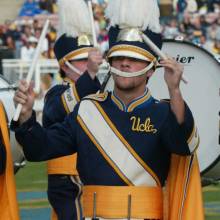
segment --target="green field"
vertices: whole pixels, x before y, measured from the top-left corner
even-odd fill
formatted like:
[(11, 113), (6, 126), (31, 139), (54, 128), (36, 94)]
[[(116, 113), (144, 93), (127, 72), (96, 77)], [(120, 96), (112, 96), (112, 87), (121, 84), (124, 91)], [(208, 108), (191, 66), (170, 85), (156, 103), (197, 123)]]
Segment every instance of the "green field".
[(17, 190), (20, 191), (34, 191), (45, 190), (46, 188), (47, 183), (46, 172), (46, 164), (45, 162), (39, 163), (33, 163), (27, 162), (26, 166), (24, 168), (20, 169), (16, 175), (16, 182)]
[[(46, 169), (46, 164), (44, 163), (27, 163), (27, 165), (16, 174), (16, 180), (17, 188), (18, 192), (23, 191), (21, 192), (30, 191), (39, 192), (46, 191), (47, 184)], [(203, 194), (205, 206), (206, 216), (206, 220), (220, 220), (220, 184), (216, 185), (210, 186), (203, 188)], [(49, 207), (49, 205), (46, 199), (36, 199), (38, 200), (20, 201), (19, 200), (19, 204), (20, 208), (28, 208), (45, 207)]]
[[(28, 162), (24, 168), (20, 169), (16, 175), (16, 180), (17, 192), (40, 192), (45, 191), (46, 193), (47, 186), (46, 165), (46, 163), (32, 163)], [(49, 203), (48, 203), (47, 199), (43, 198), (44, 199), (34, 199), (36, 200), (31, 199), (27, 200), (19, 201), (19, 207), (22, 208), (30, 208), (49, 207)]]

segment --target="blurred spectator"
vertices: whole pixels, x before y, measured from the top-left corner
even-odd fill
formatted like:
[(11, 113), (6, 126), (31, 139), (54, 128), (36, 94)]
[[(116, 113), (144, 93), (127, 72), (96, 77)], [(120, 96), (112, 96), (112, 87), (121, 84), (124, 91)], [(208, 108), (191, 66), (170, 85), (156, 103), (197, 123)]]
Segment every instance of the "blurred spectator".
[(176, 6), (176, 11), (177, 17), (179, 22), (183, 21), (183, 15), (187, 6), (186, 0), (178, 0)]
[(4, 25), (1, 25), (0, 28), (0, 46), (6, 46), (6, 29)]
[(53, 47), (54, 49), (54, 42), (50, 42), (49, 44), (49, 48), (47, 54), (47, 58), (50, 59), (55, 59), (56, 58), (55, 55)]
[[(42, 43), (41, 49), (41, 53), (43, 57), (47, 57), (48, 47), (48, 40), (49, 39), (45, 38)], [(34, 34), (36, 39), (39, 40), (41, 35), (42, 30), (43, 29), (40, 28), (36, 29)]]
[(167, 26), (166, 25), (164, 29), (164, 33), (163, 33), (165, 38), (170, 39), (174, 39), (180, 35), (180, 32), (179, 32), (177, 20), (174, 18), (170, 20)]
[(201, 21), (201, 17), (197, 14), (195, 15), (194, 15), (192, 20), (191, 21), (193, 31), (192, 34), (191, 38), (192, 42), (196, 44), (200, 44), (200, 37), (202, 36), (206, 36), (206, 29), (204, 25), (202, 25)]
[(40, 25), (38, 20), (36, 19), (34, 19), (33, 23), (32, 27), (33, 26), (32, 30), (33, 34), (37, 29), (41, 28), (41, 25)]
[(6, 38), (6, 43), (7, 47), (13, 51), (15, 51), (15, 43), (12, 37), (13, 36), (8, 35)]
[(216, 23), (214, 23), (208, 27), (207, 34), (207, 38), (212, 41), (214, 42), (215, 38), (216, 39), (218, 27)]
[(100, 45), (101, 52), (104, 54), (108, 49), (109, 48), (108, 39), (108, 33), (106, 29), (101, 29), (103, 30), (100, 30), (98, 41)]
[(6, 41), (6, 45), (13, 50), (15, 58), (19, 58), (20, 56), (20, 50), (22, 45), (21, 38), (21, 28), (14, 23), (11, 23), (8, 28)]
[(22, 7), (20, 11), (19, 16), (29, 16), (31, 17), (38, 14), (42, 13), (42, 11), (39, 7), (39, 6), (38, 2), (36, 2), (33, 0), (26, 0)]
[(197, 12), (198, 8), (196, 0), (187, 0), (187, 5), (185, 11), (190, 13), (194, 13)]
[(207, 0), (197, 0), (197, 5), (199, 10), (200, 9), (204, 7), (207, 7)]
[(25, 44), (32, 35), (32, 33), (31, 26), (27, 25), (25, 25), (24, 27), (23, 25), (23, 30), (21, 35), (21, 39), (24, 44)]
[(215, 0), (207, 0), (207, 4), (208, 12), (213, 12), (214, 10), (214, 4)]
[(220, 40), (220, 17), (219, 17), (216, 22), (217, 26), (216, 24), (216, 39), (219, 40)]
[(54, 7), (55, 1), (53, 0), (39, 0), (39, 5), (40, 9), (46, 11), (50, 13), (54, 13)]
[(50, 30), (48, 34), (48, 38), (49, 44), (51, 42), (55, 42), (57, 37), (56, 29), (52, 26), (51, 25)]
[(216, 54), (220, 55), (220, 40), (215, 39), (212, 52)]
[(94, 16), (96, 24), (96, 28), (98, 39), (98, 43), (100, 44), (100, 48), (103, 54), (108, 50), (109, 44), (108, 46), (108, 41), (107, 22), (108, 22), (105, 18), (104, 14), (104, 10), (106, 6), (105, 2), (103, 0), (102, 4), (103, 3), (102, 5), (94, 5)]
[(29, 61), (33, 59), (34, 54), (38, 41), (35, 37), (31, 36), (21, 49), (21, 59), (25, 61)]

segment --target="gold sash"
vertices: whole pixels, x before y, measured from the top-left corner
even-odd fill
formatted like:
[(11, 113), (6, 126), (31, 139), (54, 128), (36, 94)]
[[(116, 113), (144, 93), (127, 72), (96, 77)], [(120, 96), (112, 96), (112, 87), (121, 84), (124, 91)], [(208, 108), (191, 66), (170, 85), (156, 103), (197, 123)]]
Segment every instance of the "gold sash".
[(83, 189), (82, 203), (83, 205), (83, 215), (88, 218), (93, 217), (94, 207), (94, 203), (93, 201), (94, 197), (94, 193), (96, 193), (96, 216), (103, 218), (110, 218), (114, 219), (121, 218), (127, 218), (129, 210), (128, 209), (128, 202), (129, 194), (131, 199), (130, 216), (131, 218), (146, 219), (162, 219), (163, 213), (162, 192), (162, 188), (158, 187), (147, 187), (141, 186), (137, 187), (129, 186), (84, 186)]
[(19, 220), (19, 214), (17, 200), (16, 195), (16, 191), (14, 175), (14, 171), (13, 162), (12, 158), (10, 145), (9, 136), (6, 117), (3, 104), (0, 101), (0, 132), (4, 145), (6, 149), (7, 158), (6, 159), (6, 169), (4, 174), (0, 175), (0, 220)]

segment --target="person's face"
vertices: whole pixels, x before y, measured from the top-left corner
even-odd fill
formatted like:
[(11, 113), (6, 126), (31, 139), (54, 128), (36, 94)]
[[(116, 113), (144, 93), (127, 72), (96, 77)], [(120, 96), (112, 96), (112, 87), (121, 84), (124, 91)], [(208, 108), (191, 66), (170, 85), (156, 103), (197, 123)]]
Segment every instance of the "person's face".
[[(87, 65), (88, 59), (80, 59), (82, 60), (69, 61), (70, 63), (71, 64), (76, 68), (82, 73), (84, 73), (87, 69)], [(62, 68), (66, 74), (66, 76), (74, 81), (77, 81), (80, 76), (80, 75), (76, 73), (67, 66), (65, 64)]]
[(25, 26), (24, 31), (24, 32), (27, 36), (31, 35), (31, 28), (29, 26)]
[[(149, 64), (147, 61), (143, 61), (138, 59), (126, 57), (114, 57), (116, 58), (112, 58), (112, 66), (115, 68), (120, 70), (124, 72), (136, 72), (141, 70), (145, 68)], [(144, 86), (145, 88), (147, 77), (150, 77), (150, 73), (152, 76), (153, 70), (149, 70), (148, 73), (140, 76), (132, 77), (127, 78), (125, 77), (118, 76), (114, 74), (113, 77), (115, 83), (115, 87), (121, 90), (131, 90), (139, 87), (140, 86)]]
[(87, 69), (87, 67), (88, 59), (80, 59), (82, 60), (70, 61), (71, 64), (79, 70), (80, 70), (80, 72), (84, 73)]
[(30, 47), (35, 48), (37, 47), (37, 43), (31, 42), (30, 45)]
[(39, 39), (41, 35), (41, 30), (36, 30), (35, 33), (35, 37)]

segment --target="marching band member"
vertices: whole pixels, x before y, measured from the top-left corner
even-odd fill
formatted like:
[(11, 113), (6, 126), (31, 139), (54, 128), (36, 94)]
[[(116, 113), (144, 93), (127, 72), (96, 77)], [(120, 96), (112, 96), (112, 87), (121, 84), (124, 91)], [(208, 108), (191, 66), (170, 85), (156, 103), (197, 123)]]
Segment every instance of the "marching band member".
[(19, 214), (18, 203), (17, 205), (16, 191), (14, 173), (13, 161), (12, 157), (11, 152), (8, 127), (6, 113), (2, 102), (0, 102), (0, 125), (1, 145), (2, 151), (1, 157), (2, 171), (0, 175), (0, 205), (1, 203), (0, 210), (0, 220), (18, 220), (20, 219)]
[[(101, 56), (97, 50), (91, 49), (84, 58), (80, 58), (79, 60), (72, 58), (74, 60), (68, 61), (81, 71), (84, 72), (82, 76), (79, 75), (64, 64), (61, 64), (61, 72), (63, 79), (63, 84), (57, 85), (50, 89), (46, 95), (43, 113), (43, 126), (46, 128), (57, 122), (62, 122), (67, 114), (71, 112), (78, 101), (84, 96), (97, 91), (100, 86), (98, 81), (95, 77), (95, 72), (91, 74), (87, 68), (88, 62), (94, 63), (91, 65), (97, 65)], [(47, 162), (48, 171), (48, 199), (57, 214), (59, 220), (77, 219), (78, 214), (76, 213), (80, 210), (79, 206), (80, 190), (80, 182), (76, 168), (76, 160), (77, 154), (72, 155), (50, 160)], [(65, 49), (71, 53), (77, 52), (78, 48), (74, 47), (73, 41), (77, 41), (77, 38), (69, 37), (62, 35), (57, 41), (55, 45), (55, 53), (59, 61), (65, 58), (66, 54), (62, 54)], [(90, 60), (95, 57), (95, 62)]]
[(164, 77), (170, 95), (169, 100), (161, 101), (154, 99), (146, 85), (153, 74), (158, 63), (158, 57), (142, 39), (141, 34), (145, 34), (159, 49), (162, 45), (159, 21), (159, 10), (156, 0), (110, 0), (107, 11), (111, 26), (109, 30), (110, 47), (107, 57), (111, 66), (111, 71), (114, 81), (114, 91), (87, 96), (77, 105), (72, 113), (67, 117), (63, 123), (56, 124), (48, 129), (44, 129), (36, 122), (35, 114), (32, 110), (34, 99), (24, 85), (20, 85), (19, 89), (14, 98), (15, 102), (23, 104), (23, 109), (18, 123), (12, 122), (11, 128), (16, 131), (16, 138), (23, 147), (27, 159), (33, 161), (40, 161), (77, 152), (77, 167), (83, 186), (83, 217), (90, 219), (165, 219), (173, 220), (180, 219), (187, 220), (192, 218), (200, 220), (204, 219), (199, 174), (196, 164), (195, 152), (200, 141), (191, 111), (183, 99), (180, 89), (180, 82), (183, 71), (183, 67), (171, 58), (160, 61), (160, 65), (164, 68)]
[[(98, 80), (95, 76), (99, 65), (102, 61), (102, 56), (98, 50), (94, 48), (90, 39), (91, 32), (89, 24), (89, 19), (87, 6), (83, 0), (72, 1), (68, 0), (61, 0), (57, 3), (59, 4), (59, 10), (60, 24), (59, 31), (61, 35), (57, 40), (54, 46), (54, 51), (60, 66), (60, 74), (63, 79), (63, 83), (61, 85), (57, 85), (50, 89), (46, 96), (43, 112), (43, 126), (46, 128), (58, 122), (62, 122), (67, 114), (71, 112), (76, 104), (83, 97), (91, 93), (95, 93), (100, 87)], [(48, 199), (53, 208), (52, 219), (69, 220), (79, 219), (81, 214), (80, 201), (81, 189), (81, 185), (76, 168), (76, 154), (59, 158), (48, 161)]]

